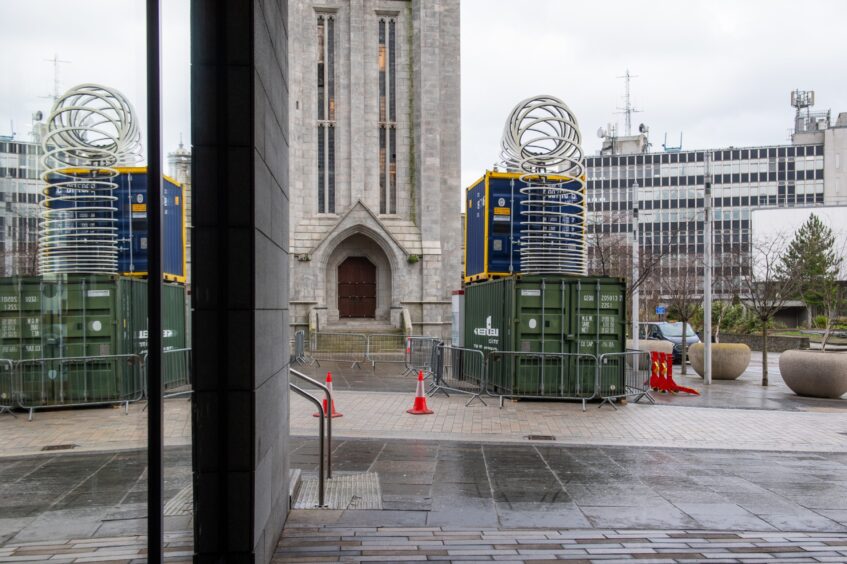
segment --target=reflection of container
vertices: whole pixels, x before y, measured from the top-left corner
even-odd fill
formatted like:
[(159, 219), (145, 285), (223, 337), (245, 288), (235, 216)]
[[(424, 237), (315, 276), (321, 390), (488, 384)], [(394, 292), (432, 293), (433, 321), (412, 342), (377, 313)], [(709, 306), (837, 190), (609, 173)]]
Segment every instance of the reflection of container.
[[(527, 197), (519, 192), (526, 185), (519, 179), (522, 175), (518, 173), (496, 172), (486, 171), (485, 175), (467, 189), (467, 201), (465, 233), (465, 258), (464, 281), (468, 283), (521, 273), (520, 243), (524, 228), (522, 210)], [(565, 188), (572, 190), (573, 205), (563, 205), (562, 210), (570, 214), (583, 216), (585, 194), (580, 182), (568, 177), (548, 175), (547, 180), (551, 182), (562, 182)], [(584, 240), (584, 220), (580, 223), (572, 224), (570, 228)], [(564, 242), (562, 253), (583, 253), (582, 249), (572, 248)]]
[[(102, 275), (66, 275), (61, 276), (0, 279), (0, 358), (26, 362), (20, 365), (18, 384), (21, 398), (26, 405), (40, 405), (106, 402), (132, 398), (142, 390), (142, 371), (125, 360), (95, 359), (87, 362), (63, 360), (36, 361), (45, 358), (98, 357), (114, 355), (143, 354), (147, 352), (147, 284), (144, 280)], [(163, 284), (163, 340), (165, 350), (186, 348), (185, 289), (181, 285)], [(187, 381), (187, 363), (176, 355), (165, 355), (165, 380)]]
[[(467, 286), (465, 290), (465, 347), (485, 351), (517, 351), (527, 353), (565, 353), (591, 355), (597, 358), (602, 354), (623, 352), (625, 345), (625, 282), (616, 278), (545, 276), (512, 276)], [(593, 387), (594, 365), (583, 360), (578, 370), (574, 366), (565, 366), (564, 381), (561, 367), (556, 360), (545, 367), (544, 383), (538, 382), (537, 377), (529, 378), (528, 373), (538, 373), (538, 367), (529, 358), (516, 364), (509, 361), (490, 363), (491, 385), (512, 389), (520, 393), (531, 394), (543, 385), (546, 395), (556, 395), (555, 389), (565, 396), (570, 389)], [(576, 372), (581, 374), (581, 382), (577, 384)], [(576, 363), (576, 357), (565, 361)]]
[[(145, 167), (118, 168), (121, 173), (115, 180), (119, 187), (115, 190), (118, 223), (118, 271), (127, 276), (146, 276), (148, 269), (147, 190), (147, 176)], [(169, 281), (185, 282), (185, 212), (182, 185), (168, 177), (163, 177), (162, 210), (163, 251), (162, 255), (164, 278)]]
[[(115, 207), (114, 217), (117, 233), (117, 274), (136, 277), (146, 277), (148, 269), (147, 190), (147, 167), (117, 167), (118, 175), (112, 181), (117, 186), (111, 194), (117, 199), (111, 204)], [(186, 238), (186, 220), (182, 185), (169, 177), (164, 176), (162, 186), (162, 234), (163, 250), (162, 255), (164, 279), (173, 282), (186, 282), (185, 248)], [(64, 169), (64, 175), (87, 173), (81, 169)], [(101, 217), (112, 212), (102, 211), (91, 213)], [(53, 207), (61, 207), (67, 204), (54, 200)], [(52, 194), (52, 187), (47, 190)]]

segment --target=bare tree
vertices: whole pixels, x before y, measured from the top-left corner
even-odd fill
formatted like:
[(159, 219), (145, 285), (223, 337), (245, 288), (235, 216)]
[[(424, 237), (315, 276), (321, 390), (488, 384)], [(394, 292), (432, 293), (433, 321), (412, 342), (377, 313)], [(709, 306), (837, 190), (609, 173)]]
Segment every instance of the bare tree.
[(628, 233), (603, 233), (600, 229), (602, 224), (616, 225), (627, 224), (629, 220), (629, 213), (625, 212), (598, 214), (588, 239), (589, 274), (596, 276), (605, 276), (622, 278), (627, 280), (626, 299), (626, 312), (630, 311), (629, 305), (634, 291), (643, 288), (653, 278), (663, 259), (668, 253), (668, 247), (663, 247), (659, 253), (643, 247), (639, 249), (639, 275), (636, 280), (632, 280), (632, 235)]
[(743, 291), (742, 301), (749, 311), (753, 313), (761, 324), (762, 346), (762, 386), (768, 386), (768, 326), (774, 317), (784, 306), (787, 301), (797, 294), (799, 282), (795, 277), (780, 275), (780, 266), (786, 239), (783, 235), (775, 235), (769, 238), (754, 240), (751, 244), (749, 255), (745, 255), (740, 249), (736, 254), (735, 259), (740, 267), (740, 280)]
[(660, 278), (663, 294), (673, 315), (682, 322), (681, 355), (681, 372), (684, 376), (687, 372), (687, 340), (686, 336), (688, 325), (699, 309), (702, 303), (702, 286), (700, 272), (702, 261), (698, 255), (678, 255), (678, 257), (670, 257), (678, 259), (678, 265), (664, 269)]

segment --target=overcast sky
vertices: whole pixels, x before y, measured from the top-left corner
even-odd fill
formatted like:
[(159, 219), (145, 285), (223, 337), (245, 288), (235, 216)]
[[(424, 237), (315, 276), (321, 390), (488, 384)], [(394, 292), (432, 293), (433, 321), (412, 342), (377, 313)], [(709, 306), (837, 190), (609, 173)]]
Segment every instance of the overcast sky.
[[(847, 32), (847, 1), (683, 1), (613, 2), (462, 0), (462, 184), (469, 184), (496, 160), (503, 122), (512, 106), (525, 97), (543, 93), (560, 96), (576, 114), (582, 129), (585, 149), (590, 155), (599, 148), (598, 127), (618, 121), (623, 131), (623, 117), (614, 113), (623, 103), (624, 82), (616, 77), (628, 70), (633, 74), (632, 101), (642, 112), (633, 117), (634, 127), (643, 122), (649, 126), (654, 150), (660, 150), (665, 131), (670, 145), (677, 145), (681, 131), (685, 149), (785, 143), (793, 117), (788, 95), (793, 88), (816, 90), (817, 110), (847, 111)], [(0, 0), (0, 65), (0, 134), (9, 134), (12, 119), (19, 137), (29, 133), (31, 112), (49, 109), (50, 101), (42, 97), (52, 92), (53, 65), (45, 61), (55, 54), (72, 62), (60, 65), (61, 88), (84, 82), (103, 82), (124, 91), (134, 102), (142, 120), (146, 116), (144, 99), (143, 2), (139, 0)], [(181, 131), (190, 142), (188, 0), (164, 0), (164, 140), (167, 151), (176, 147)]]

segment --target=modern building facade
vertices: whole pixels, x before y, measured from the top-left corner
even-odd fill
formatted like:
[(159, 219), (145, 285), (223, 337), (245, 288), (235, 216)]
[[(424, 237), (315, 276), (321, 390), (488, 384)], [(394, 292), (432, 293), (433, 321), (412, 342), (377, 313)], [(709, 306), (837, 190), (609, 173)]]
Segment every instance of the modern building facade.
[(290, 186), (291, 326), (319, 330), (349, 326), (407, 328), (415, 333), (449, 336), (451, 291), (460, 286), (461, 271), (459, 206), (460, 154), (459, 0), (289, 0), (290, 91), (288, 125), (291, 144), (289, 175)]
[(39, 143), (18, 140), (10, 136), (0, 137), (0, 277), (19, 275), (35, 275), (37, 268), (37, 250), (39, 203), (42, 197), (41, 192), (40, 168), (41, 148)]
[[(660, 267), (655, 277), (672, 276), (680, 269), (695, 266), (702, 277), (702, 256), (704, 248), (704, 192), (707, 173), (711, 175), (712, 185), (714, 269), (716, 293), (732, 294), (733, 274), (739, 274), (738, 251), (749, 252), (751, 241), (751, 212), (757, 208), (835, 205), (847, 202), (847, 113), (841, 113), (833, 124), (828, 113), (815, 115), (798, 110), (792, 144), (768, 146), (661, 152), (623, 152), (595, 156), (587, 158), (589, 206), (589, 231), (595, 235), (631, 237), (633, 198), (637, 193), (639, 212), (639, 240), (642, 255), (661, 257)], [(659, 300), (660, 289), (656, 283), (646, 290)], [(647, 148), (645, 143), (631, 145)], [(598, 267), (595, 254), (593, 266)]]

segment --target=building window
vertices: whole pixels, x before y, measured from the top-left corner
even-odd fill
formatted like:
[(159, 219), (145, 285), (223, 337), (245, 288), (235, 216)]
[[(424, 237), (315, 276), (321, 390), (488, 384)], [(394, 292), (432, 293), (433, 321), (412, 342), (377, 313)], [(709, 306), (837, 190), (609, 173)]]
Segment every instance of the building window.
[(396, 108), (396, 81), (395, 77), (396, 61), (396, 22), (394, 18), (380, 18), (378, 33), (379, 48), (378, 53), (379, 88), (379, 166), (380, 214), (397, 214), (397, 176), (396, 172), (397, 164), (396, 129), (397, 125)]
[(336, 123), (335, 100), (335, 65), (334, 16), (319, 14), (317, 20), (317, 76), (318, 112), (317, 129), (318, 151), (318, 213), (335, 213), (335, 129)]

